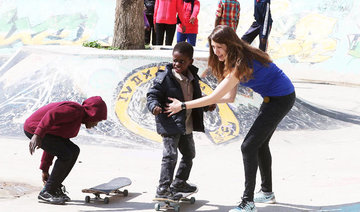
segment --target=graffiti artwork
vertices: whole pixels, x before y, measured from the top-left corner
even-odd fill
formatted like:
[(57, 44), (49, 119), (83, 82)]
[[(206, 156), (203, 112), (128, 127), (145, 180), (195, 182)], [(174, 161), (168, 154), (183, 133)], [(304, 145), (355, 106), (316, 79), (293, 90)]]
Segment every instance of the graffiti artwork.
[[(18, 18), (17, 14), (18, 12), (16, 8), (0, 15), (0, 48), (13, 46), (18, 44), (25, 45), (50, 45), (48, 44), (57, 45), (81, 45), (90, 38), (93, 33), (93, 31), (98, 20), (98, 15), (94, 12), (89, 12), (85, 14), (80, 13), (57, 15), (49, 17), (41, 22), (33, 25), (28, 17), (24, 17)], [(103, 41), (106, 45), (106, 41)]]
[(350, 35), (348, 36), (350, 49), (349, 50), (349, 54), (354, 57), (360, 58), (360, 34), (353, 34), (355, 35)]
[[(268, 52), (274, 60), (277, 60), (286, 65), (299, 63), (304, 64), (317, 65), (316, 69), (340, 71), (358, 72), (359, 61), (358, 32), (360, 28), (360, 17), (357, 9), (360, 5), (359, 1), (349, 0), (334, 1), (330, 0), (322, 1), (316, 1), (306, 0), (302, 1), (286, 0), (273, 1), (271, 6), (274, 19), (272, 30), (269, 39), (269, 47)], [(12, 52), (23, 45), (81, 45), (86, 42), (95, 40), (104, 45), (110, 45), (113, 35), (115, 1), (81, 0), (74, 2), (59, 0), (50, 1), (39, 0), (38, 5), (47, 8), (39, 14), (31, 3), (24, 1), (3, 1), (0, 8), (0, 49), (1, 53)], [(199, 19), (200, 24), (197, 45), (204, 48), (207, 44), (207, 37), (211, 31), (213, 25), (208, 23), (209, 17), (214, 16), (213, 8), (216, 8), (217, 0), (203, 1)], [(252, 2), (243, 2), (242, 8), (247, 8), (243, 12), (237, 32), (240, 36), (246, 29), (241, 26), (248, 26), (253, 17)], [(341, 66), (338, 62), (346, 60), (347, 67)], [(71, 5), (71, 10), (67, 9)], [(257, 39), (254, 43), (256, 46)]]
[[(156, 72), (160, 69), (164, 69), (165, 68), (164, 64), (151, 64), (144, 67), (141, 67), (133, 71), (124, 81), (122, 85), (116, 101), (115, 110), (117, 116), (122, 125), (126, 127), (130, 131), (138, 135), (142, 135), (147, 139), (160, 142), (161, 138), (154, 129), (147, 129), (133, 119), (129, 114), (129, 105), (131, 105), (131, 101), (135, 101), (139, 98), (133, 98), (135, 91), (146, 83), (151, 83), (151, 81), (156, 76)], [(210, 136), (210, 139), (215, 143), (222, 143), (231, 140), (239, 135), (239, 122), (234, 114), (227, 104), (218, 104), (218, 115), (220, 118), (218, 123), (216, 129), (207, 130)], [(204, 82), (200, 82), (200, 86), (202, 91), (205, 95), (209, 95), (213, 90)], [(141, 109), (145, 105), (138, 104), (137, 107), (140, 111), (150, 113), (145, 108), (145, 111)], [(146, 98), (144, 94), (142, 99)], [(144, 122), (143, 118), (140, 122)], [(141, 101), (139, 102), (146, 101), (146, 99)]]

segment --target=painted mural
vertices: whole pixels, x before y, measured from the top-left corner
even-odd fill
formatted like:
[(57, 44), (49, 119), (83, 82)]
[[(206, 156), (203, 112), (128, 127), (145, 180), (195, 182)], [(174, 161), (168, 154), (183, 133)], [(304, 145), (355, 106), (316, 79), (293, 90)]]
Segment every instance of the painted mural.
[(82, 45), (83, 42), (91, 40), (99, 40), (106, 44), (110, 42), (112, 36), (113, 30), (115, 7), (115, 1), (109, 0), (94, 1), (88, 0), (79, 0), (75, 1), (65, 0), (55, 0), (50, 2), (45, 0), (36, 0), (36, 5), (33, 1), (19, 0), (0, 0), (0, 52), (10, 51), (11, 52), (24, 45)]
[[(80, 46), (83, 42), (96, 40), (110, 46), (112, 38), (115, 8), (115, 0), (55, 0), (51, 1), (37, 0), (37, 4), (22, 0), (0, 0), (0, 65), (13, 55), (6, 65), (0, 67), (0, 125), (2, 129), (0, 135), (12, 136), (21, 134), (21, 126), (26, 116), (40, 106), (52, 101), (71, 100), (80, 102), (87, 97), (93, 95), (101, 95), (110, 105), (111, 117), (97, 128), (95, 134), (106, 136), (108, 141), (123, 137), (130, 139), (135, 137), (138, 143), (161, 140), (155, 129), (152, 115), (146, 110), (144, 97), (157, 71), (163, 67), (167, 59), (150, 55), (138, 57), (116, 56), (110, 52), (108, 56), (84, 56), (71, 54), (60, 54), (45, 51), (41, 53), (29, 50), (22, 50), (21, 46), (45, 45)], [(273, 0), (271, 8), (274, 21), (269, 41), (269, 53), (279, 66), (305, 64), (312, 70), (324, 70), (347, 73), (360, 73), (360, 16), (358, 12), (360, 1), (350, 0), (334, 1), (330, 0), (316, 1)], [(261, 98), (250, 90), (240, 87), (234, 104), (220, 104), (215, 112), (205, 114), (205, 123), (208, 139), (216, 144), (226, 143), (244, 135), (248, 131), (261, 103)], [(293, 109), (278, 127), (282, 130), (305, 129), (325, 129), (338, 125), (327, 112), (323, 114), (321, 110), (298, 99)], [(208, 18), (214, 16), (218, 0), (201, 1), (201, 8), (199, 18), (200, 26), (198, 38), (198, 48), (206, 48), (206, 39), (213, 26), (213, 22)], [(244, 33), (253, 21), (253, 8), (252, 1), (242, 1), (240, 23), (236, 33), (240, 35)], [(201, 83), (203, 94), (210, 94), (216, 85), (216, 80), (207, 75)], [(206, 61), (196, 62), (203, 72), (206, 68)], [(343, 121), (354, 120), (354, 118), (344, 116)], [(5, 60), (1, 55), (10, 55)], [(332, 117), (339, 117), (338, 113)], [(256, 39), (253, 45), (257, 45)]]
[[(272, 14), (274, 21), (269, 40), (269, 54), (280, 64), (309, 64), (313, 70), (317, 69), (350, 73), (359, 73), (360, 61), (360, 12), (359, 14), (360, 2), (353, 0), (342, 0), (338, 1), (328, 0), (321, 1), (305, 0), (301, 1), (289, 0), (273, 0), (271, 6)], [(60, 0), (47, 1), (43, 0), (37, 0), (37, 4), (22, 0), (1, 0), (0, 5), (0, 54), (12, 53), (23, 45), (82, 45), (83, 42), (96, 40), (105, 45), (110, 45), (112, 40), (115, 8), (115, 0), (80, 0), (76, 1)], [(206, 48), (206, 39), (213, 26), (215, 12), (218, 0), (201, 1), (199, 20), (198, 48)], [(240, 36), (247, 30), (253, 20), (253, 8), (252, 1), (241, 1), (241, 11), (240, 22), (237, 32)], [(253, 45), (257, 45), (256, 39)]]
[[(80, 131), (79, 139), (88, 143), (103, 143), (108, 145), (125, 146), (147, 146), (160, 145), (161, 137), (156, 133), (154, 116), (146, 108), (146, 94), (152, 83), (157, 71), (164, 68), (165, 64), (171, 61), (171, 50), (168, 57), (155, 57), (161, 50), (154, 50), (152, 56), (147, 55), (131, 56), (112, 54), (104, 54), (103, 50), (97, 50), (100, 54), (77, 54), (72, 47), (65, 47), (61, 51), (47, 50), (40, 51), (36, 48), (24, 48), (15, 55), (6, 66), (0, 67), (0, 129), (0, 136), (23, 136), (23, 124), (26, 118), (38, 108), (51, 102), (67, 100), (81, 103), (86, 98), (97, 95), (102, 96), (108, 107), (108, 119), (100, 123), (95, 129), (89, 130), (85, 129)], [(215, 111), (204, 113), (205, 130), (206, 140), (214, 144), (224, 144), (241, 139), (249, 130), (258, 112), (262, 100), (261, 96), (239, 85), (238, 94), (234, 102), (227, 104), (218, 104)], [(360, 124), (360, 117), (347, 117), (340, 113), (336, 112), (329, 114), (328, 110), (311, 105), (298, 98), (293, 108), (279, 125), (278, 130), (319, 129), (331, 129), (343, 126), (347, 122)], [(216, 87), (218, 81), (210, 74), (202, 78), (201, 88), (204, 95), (209, 95)], [(194, 64), (200, 69), (200, 76), (206, 68), (206, 60), (195, 60)]]

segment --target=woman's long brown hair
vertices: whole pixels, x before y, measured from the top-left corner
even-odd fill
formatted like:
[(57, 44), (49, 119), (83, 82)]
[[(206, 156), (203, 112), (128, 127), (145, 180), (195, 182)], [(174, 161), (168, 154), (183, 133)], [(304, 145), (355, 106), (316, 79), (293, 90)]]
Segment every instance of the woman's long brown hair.
[(272, 61), (268, 54), (264, 52), (259, 49), (255, 48), (248, 44), (244, 41), (240, 39), (232, 28), (225, 25), (218, 25), (209, 36), (208, 39), (209, 45), (213, 41), (221, 44), (225, 44), (227, 48), (227, 54), (226, 58), (224, 62), (218, 60), (218, 58), (215, 54), (211, 46), (209, 47), (210, 55), (208, 61), (208, 65), (211, 69), (214, 76), (221, 82), (235, 67), (236, 72), (235, 75), (241, 82), (246, 82), (252, 78), (253, 68), (253, 61), (254, 59), (258, 61), (264, 65), (267, 65), (272, 62)]

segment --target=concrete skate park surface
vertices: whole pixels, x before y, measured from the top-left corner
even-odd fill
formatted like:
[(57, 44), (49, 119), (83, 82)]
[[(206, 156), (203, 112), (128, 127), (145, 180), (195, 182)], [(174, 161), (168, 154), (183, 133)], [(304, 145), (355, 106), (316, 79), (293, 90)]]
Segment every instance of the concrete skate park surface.
[[(22, 48), (0, 68), (0, 146), (0, 161), (2, 161), (0, 179), (0, 207), (2, 211), (154, 211), (153, 199), (158, 181), (162, 153), (161, 144), (155, 132), (153, 116), (146, 111), (144, 95), (150, 85), (156, 71), (171, 60), (171, 50), (120, 51), (116, 52), (78, 47), (48, 46), (31, 46)], [(257, 204), (258, 211), (360, 211), (360, 166), (359, 162), (360, 118), (359, 85), (355, 83), (338, 82), (335, 74), (330, 81), (320, 81), (321, 77), (309, 79), (303, 73), (295, 71), (288, 66), (284, 70), (294, 82), (298, 98), (293, 109), (280, 125), (271, 142), (273, 161), (273, 187), (278, 203), (273, 205)], [(189, 181), (199, 186), (199, 192), (194, 195), (197, 201), (194, 205), (182, 204), (181, 211), (227, 211), (237, 205), (242, 197), (244, 178), (240, 145), (256, 114), (261, 98), (251, 91), (241, 88), (234, 104), (220, 105), (216, 112), (206, 114), (206, 133), (195, 133), (196, 148), (197, 153)], [(71, 139), (82, 149), (77, 163), (64, 183), (73, 201), (61, 206), (38, 203), (37, 196), (42, 187), (41, 176), (39, 166), (42, 150), (37, 150), (33, 156), (28, 153), (28, 140), (22, 133), (22, 123), (31, 113), (41, 106), (52, 101), (71, 100), (79, 102), (92, 95), (101, 95), (108, 105), (109, 119), (94, 130), (81, 129), (78, 138)], [(134, 182), (128, 188), (130, 196), (110, 198), (110, 204), (84, 202), (85, 196), (81, 189), (91, 187), (121, 176), (128, 177)], [(201, 75), (206, 69), (207, 51), (195, 51), (195, 60)], [(203, 81), (203, 93), (211, 92), (216, 84), (212, 76), (206, 76)], [(258, 175), (257, 189), (259, 188), (260, 180)]]

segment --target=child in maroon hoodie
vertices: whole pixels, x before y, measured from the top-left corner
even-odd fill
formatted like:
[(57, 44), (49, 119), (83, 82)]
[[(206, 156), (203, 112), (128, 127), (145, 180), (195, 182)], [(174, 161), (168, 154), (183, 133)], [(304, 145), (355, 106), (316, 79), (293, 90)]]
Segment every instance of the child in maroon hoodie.
[[(29, 148), (31, 156), (34, 153), (35, 149), (42, 148), (44, 151), (41, 161), (40, 169), (43, 169), (43, 181), (46, 181), (45, 186), (38, 196), (38, 199), (54, 204), (63, 204), (71, 199), (61, 190), (63, 182), (72, 169), (76, 161), (80, 151), (79, 147), (72, 142), (70, 138), (76, 137), (82, 124), (84, 124), (88, 129), (96, 126), (99, 121), (106, 120), (107, 116), (107, 110), (106, 103), (98, 95), (85, 100), (82, 105), (75, 102), (67, 101), (51, 103), (42, 107), (36, 111), (25, 121), (24, 128), (26, 136), (30, 139)], [(54, 156), (57, 157), (50, 176), (48, 173), (50, 167)]]

